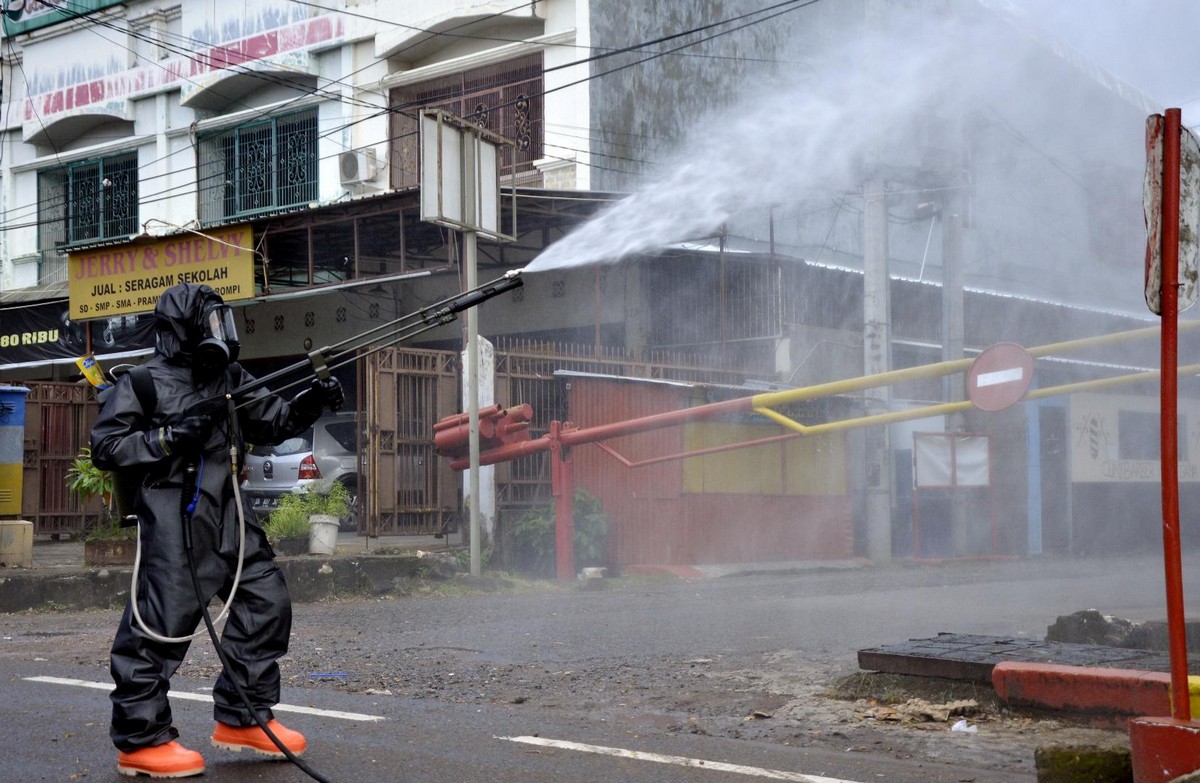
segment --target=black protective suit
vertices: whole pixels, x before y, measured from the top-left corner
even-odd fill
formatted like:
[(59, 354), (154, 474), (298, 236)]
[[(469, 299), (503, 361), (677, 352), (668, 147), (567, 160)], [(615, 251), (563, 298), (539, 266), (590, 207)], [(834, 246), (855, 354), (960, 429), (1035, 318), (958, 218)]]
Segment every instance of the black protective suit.
[[(231, 441), (244, 453), (244, 442), (268, 445), (299, 434), (316, 421), (329, 398), (316, 384), (288, 402), (263, 390), (238, 400), (254, 400), (237, 411), (237, 427), (231, 427), (226, 410), (212, 414), (190, 444), (171, 430), (193, 405), (240, 386), (252, 379), (237, 363), (196, 372), (194, 355), (203, 336), (203, 308), (221, 298), (206, 286), (180, 284), (165, 291), (156, 306), (157, 352), (146, 364), (155, 388), (154, 410), (145, 410), (129, 377), (122, 377), (105, 401), (91, 434), (94, 465), (109, 470), (145, 469), (146, 473), (134, 505), (140, 525), (141, 559), (137, 585), (138, 611), (148, 627), (164, 638), (193, 634), (201, 618), (184, 547), (182, 496), (196, 499), (191, 525), (194, 556), (206, 604), (215, 595), (227, 598), (237, 564), (239, 525), (229, 451)], [(285, 581), (252, 510), (243, 506), (247, 521), (243, 573), (221, 637), (234, 671), (261, 717), (272, 718), (271, 707), (279, 701), (280, 680), (277, 660), (287, 652), (291, 622), (291, 604)], [(115, 683), (111, 737), (117, 748), (125, 752), (177, 739), (168, 699), (169, 679), (183, 660), (190, 643), (162, 643), (144, 634), (127, 606), (111, 650), (111, 673)], [(252, 726), (255, 720), (241, 702), (224, 671), (213, 690), (216, 720), (235, 726)], [(198, 465), (198, 493), (186, 487), (185, 464)]]

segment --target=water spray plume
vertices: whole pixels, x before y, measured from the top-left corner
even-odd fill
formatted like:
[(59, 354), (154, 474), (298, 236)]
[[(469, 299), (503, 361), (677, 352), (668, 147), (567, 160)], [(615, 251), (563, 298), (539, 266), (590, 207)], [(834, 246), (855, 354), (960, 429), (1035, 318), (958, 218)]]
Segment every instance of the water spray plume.
[(865, 166), (898, 143), (913, 144), (914, 133), (935, 109), (938, 116), (953, 116), (958, 102), (986, 83), (995, 87), (1000, 52), (1009, 48), (994, 40), (986, 41), (963, 25), (931, 25), (927, 17), (921, 27), (909, 27), (888, 37), (862, 36), (852, 43), (831, 47), (819, 57), (807, 53), (815, 67), (775, 77), (772, 82), (744, 92), (745, 98), (696, 124), (698, 131), (658, 167), (664, 175), (646, 180), (640, 188), (543, 252), (525, 268), (528, 272), (616, 261), (638, 252), (653, 252), (677, 242), (713, 235), (732, 217), (744, 211), (808, 198), (860, 192)]

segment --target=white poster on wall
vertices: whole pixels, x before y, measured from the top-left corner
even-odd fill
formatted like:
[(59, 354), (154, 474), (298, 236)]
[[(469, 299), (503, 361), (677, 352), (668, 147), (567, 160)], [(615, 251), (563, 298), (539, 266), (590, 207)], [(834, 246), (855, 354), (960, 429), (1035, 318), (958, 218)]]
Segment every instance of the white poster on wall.
[(914, 481), (916, 486), (925, 488), (944, 487), (987, 487), (990, 483), (990, 438), (985, 435), (974, 435), (955, 433), (916, 433), (914, 439)]
[[(1132, 483), (1160, 481), (1160, 436), (1161, 426), (1158, 397), (1096, 394), (1074, 394), (1070, 398), (1071, 478), (1072, 482), (1113, 482)], [(1178, 407), (1178, 436), (1179, 480), (1183, 482), (1200, 482), (1200, 404), (1181, 400)]]

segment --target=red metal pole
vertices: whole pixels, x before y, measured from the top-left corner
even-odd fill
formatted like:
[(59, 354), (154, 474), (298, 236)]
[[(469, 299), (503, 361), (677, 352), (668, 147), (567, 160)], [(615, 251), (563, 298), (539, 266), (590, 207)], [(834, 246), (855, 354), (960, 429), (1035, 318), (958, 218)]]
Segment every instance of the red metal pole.
[(561, 581), (569, 581), (574, 577), (573, 550), (573, 499), (574, 491), (573, 464), (570, 457), (569, 448), (564, 447), (559, 437), (561, 433), (561, 424), (557, 421), (552, 421), (549, 436), (551, 443), (550, 451), (552, 492), (555, 498), (555, 530), (556, 578)]
[(1161, 254), (1161, 471), (1164, 562), (1171, 676), (1172, 717), (1181, 721), (1191, 721), (1185, 621), (1184, 613), (1179, 518), (1177, 397), (1178, 337), (1178, 277), (1181, 111), (1175, 108), (1167, 110), (1163, 146), (1163, 167)]

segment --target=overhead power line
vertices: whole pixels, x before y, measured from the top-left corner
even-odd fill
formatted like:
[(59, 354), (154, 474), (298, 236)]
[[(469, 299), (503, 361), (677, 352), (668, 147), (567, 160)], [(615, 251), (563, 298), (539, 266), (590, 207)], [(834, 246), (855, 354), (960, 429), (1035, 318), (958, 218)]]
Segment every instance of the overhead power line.
[[(541, 96), (615, 73), (661, 57), (677, 54), (683, 50), (762, 22), (767, 21), (788, 12), (815, 4), (818, 0), (788, 0), (758, 10), (744, 13), (735, 16), (655, 38), (641, 43), (615, 49), (601, 51), (586, 58), (552, 67), (542, 72), (546, 72), (602, 60), (616, 55), (633, 53), (654, 45), (694, 35), (771, 11), (776, 12), (725, 30), (687, 42), (665, 51), (653, 52), (637, 60), (575, 81), (568, 84), (548, 89), (537, 95)], [(391, 106), (383, 110), (371, 103), (356, 102), (340, 92), (317, 91), (318, 94), (352, 105), (364, 106), (376, 111), (373, 115), (340, 125), (322, 133), (321, 138), (342, 132), (359, 122), (388, 113), (398, 112), (408, 114), (410, 110), (420, 106)], [(163, 38), (155, 38), (144, 33), (117, 26), (110, 22), (106, 22), (101, 25), (171, 51), (177, 51), (191, 59), (195, 59), (194, 51), (190, 48), (177, 48)], [(573, 149), (557, 143), (553, 147), (599, 157), (605, 157), (641, 165), (650, 165), (650, 161), (640, 160), (602, 153), (595, 150), (587, 150)], [(248, 70), (244, 66), (233, 70), (252, 77), (293, 86), (292, 82), (274, 75)], [(189, 194), (190, 184), (158, 194), (154, 200), (142, 200), (142, 204), (152, 203)], [(36, 219), (22, 223), (13, 223), (13, 218), (21, 219), (20, 213), (10, 210), (1, 216), (0, 220), (4, 220), (6, 226), (13, 228), (35, 226), (41, 223)], [(399, 23), (387, 22), (434, 36), (471, 37), (446, 31), (426, 30)], [(596, 168), (620, 171), (626, 170), (606, 167), (590, 161), (586, 162), (575, 161)], [(274, 106), (269, 111), (265, 110), (261, 114), (279, 115), (285, 108)], [(187, 43), (209, 45), (183, 36), (175, 36)], [(143, 164), (141, 168), (155, 165), (165, 159), (165, 156)], [(330, 84), (341, 84), (355, 90), (359, 88), (344, 83), (342, 80), (335, 80)], [(471, 22), (460, 25), (452, 30), (478, 23), (478, 19)], [(301, 5), (314, 5), (303, 0), (292, 0)], [(82, 11), (73, 18), (78, 19), (88, 15)], [(37, 210), (37, 204), (24, 208), (33, 211)], [(529, 3), (522, 3), (514, 8), (524, 8)], [(387, 138), (385, 142), (395, 142), (397, 138)], [(195, 192), (199, 193), (199, 182), (194, 186)], [(509, 12), (494, 13), (493, 18)], [(487, 40), (506, 40), (497, 39), (475, 36)], [(366, 17), (375, 21), (387, 21), (370, 17)], [(495, 108), (502, 108), (512, 104), (504, 104)], [(357, 15), (350, 12), (341, 11), (348, 15)], [(118, 43), (100, 36), (111, 43)], [(296, 100), (310, 97), (306, 95)]]

